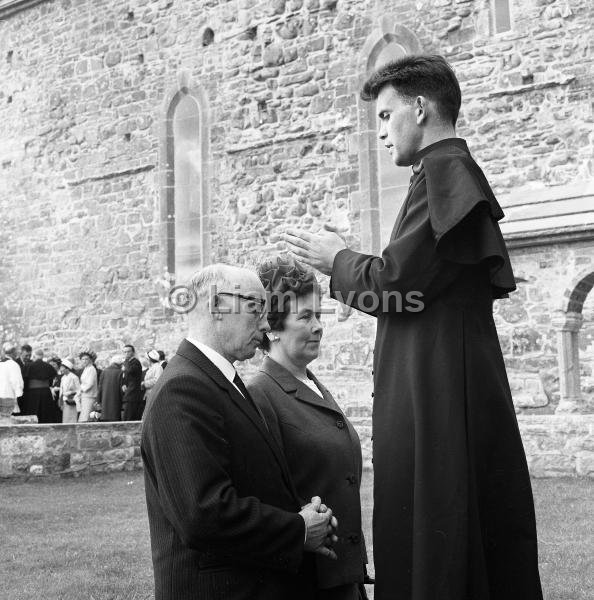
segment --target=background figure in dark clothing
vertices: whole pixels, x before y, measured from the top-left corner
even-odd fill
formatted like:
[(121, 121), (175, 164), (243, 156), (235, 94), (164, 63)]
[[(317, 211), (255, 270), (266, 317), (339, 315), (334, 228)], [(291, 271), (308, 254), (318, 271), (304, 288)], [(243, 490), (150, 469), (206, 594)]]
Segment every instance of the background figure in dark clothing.
[(50, 384), (50, 389), (55, 406), (54, 408), (55, 412), (56, 422), (62, 422), (62, 411), (59, 405), (59, 401), (60, 385), (62, 376), (61, 372), (61, 359), (55, 356), (48, 359), (48, 363), (56, 370), (56, 375)]
[(20, 410), (20, 414), (25, 415), (25, 398), (27, 387), (27, 376), (28, 366), (31, 362), (32, 347), (28, 344), (21, 345), (20, 357), (16, 359), (16, 361), (20, 368), (24, 384), (23, 395), (16, 399)]
[(166, 356), (164, 351), (162, 350), (158, 350), (159, 357), (159, 361), (162, 368), (164, 370), (167, 365), (168, 361), (166, 360)]
[(122, 364), (124, 361), (124, 356), (117, 355), (112, 358), (109, 366), (101, 372), (98, 387), (98, 395), (97, 399), (101, 406), (101, 421), (120, 421), (122, 408)]
[(25, 395), (25, 414), (30, 415), (36, 414), (39, 423), (49, 423), (56, 422), (57, 416), (52, 394), (50, 390), (50, 386), (57, 374), (56, 370), (49, 364), (43, 361), (44, 353), (42, 349), (37, 349), (34, 353), (35, 359), (28, 366), (28, 389)]
[(123, 411), (122, 420), (126, 421), (141, 420), (144, 408), (144, 392), (141, 387), (142, 377), (142, 367), (140, 362), (135, 356), (135, 348), (131, 345), (125, 345), (124, 350), (125, 360), (123, 370), (122, 382), (123, 402)]

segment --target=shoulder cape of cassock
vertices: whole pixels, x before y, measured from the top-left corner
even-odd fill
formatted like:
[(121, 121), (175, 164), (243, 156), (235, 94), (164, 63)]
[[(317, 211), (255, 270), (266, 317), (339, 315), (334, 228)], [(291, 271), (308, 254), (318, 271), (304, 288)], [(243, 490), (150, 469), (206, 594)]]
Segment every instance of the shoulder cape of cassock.
[(516, 290), (515, 280), (504, 240), (497, 223), (504, 215), (482, 171), (470, 156), (455, 153), (428, 155), (422, 159), (426, 182), (429, 216), (435, 239), (437, 252), (443, 259), (460, 264), (475, 265), (485, 261), (489, 264), (493, 298), (507, 297), (508, 292)]

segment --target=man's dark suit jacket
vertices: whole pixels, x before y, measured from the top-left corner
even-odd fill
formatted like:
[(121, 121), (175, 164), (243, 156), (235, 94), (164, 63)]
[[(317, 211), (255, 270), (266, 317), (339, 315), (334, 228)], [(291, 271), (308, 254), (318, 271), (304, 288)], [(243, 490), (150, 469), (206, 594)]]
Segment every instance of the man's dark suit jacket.
[(269, 600), (313, 598), (314, 573), (312, 556), (303, 555), (305, 529), (296, 492), (291, 481), (284, 456), (252, 403), (243, 397), (212, 362), (191, 343), (184, 340), (156, 385), (144, 417), (141, 447), (145, 468), (145, 480), (157, 600)]

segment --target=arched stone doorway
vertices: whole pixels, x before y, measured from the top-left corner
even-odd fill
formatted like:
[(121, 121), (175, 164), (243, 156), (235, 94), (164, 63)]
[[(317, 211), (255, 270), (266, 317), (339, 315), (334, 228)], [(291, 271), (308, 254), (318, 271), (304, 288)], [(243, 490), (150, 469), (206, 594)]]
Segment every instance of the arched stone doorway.
[(573, 412), (590, 412), (590, 407), (586, 405), (581, 393), (580, 376), (579, 341), (579, 332), (583, 323), (583, 308), (585, 300), (594, 286), (594, 272), (591, 268), (574, 279), (570, 288), (565, 291), (562, 308), (556, 314), (553, 320), (553, 326), (557, 329), (560, 399), (556, 412), (560, 413)]

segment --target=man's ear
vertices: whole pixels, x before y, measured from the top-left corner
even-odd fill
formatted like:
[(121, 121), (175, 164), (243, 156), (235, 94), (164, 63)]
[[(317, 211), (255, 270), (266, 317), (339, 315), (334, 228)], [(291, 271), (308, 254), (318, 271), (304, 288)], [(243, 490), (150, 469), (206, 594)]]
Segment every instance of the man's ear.
[(427, 119), (428, 113), (428, 103), (427, 99), (423, 96), (417, 96), (414, 103), (415, 109), (415, 114), (417, 125), (421, 125), (425, 123)]
[(217, 294), (213, 294), (209, 299), (208, 303), (209, 305), (209, 311), (217, 321), (222, 319), (222, 314), (219, 307), (219, 298)]

